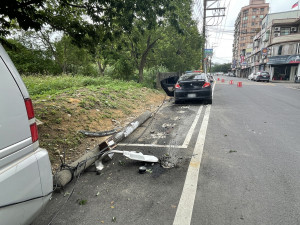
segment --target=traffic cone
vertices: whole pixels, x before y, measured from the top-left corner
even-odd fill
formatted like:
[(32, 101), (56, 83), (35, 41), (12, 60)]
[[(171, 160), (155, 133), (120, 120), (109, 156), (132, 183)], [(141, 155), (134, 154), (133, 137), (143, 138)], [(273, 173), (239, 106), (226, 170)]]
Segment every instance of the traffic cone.
[(237, 85), (237, 87), (242, 87), (242, 82), (238, 82)]

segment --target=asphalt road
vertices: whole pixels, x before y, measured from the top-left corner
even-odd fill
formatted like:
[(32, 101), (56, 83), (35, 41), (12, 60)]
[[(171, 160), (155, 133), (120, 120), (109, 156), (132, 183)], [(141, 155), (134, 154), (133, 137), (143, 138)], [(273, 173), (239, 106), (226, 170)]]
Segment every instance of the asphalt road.
[[(69, 184), (62, 194), (54, 193), (53, 198), (34, 224), (39, 225), (48, 224), (52, 219), (52, 224), (86, 224), (90, 225), (99, 224), (147, 225), (198, 224), (204, 225), (243, 224), (293, 225), (300, 224), (300, 175), (299, 171), (300, 159), (299, 135), (300, 107), (300, 90), (297, 85), (272, 83), (258, 83), (237, 78), (224, 77), (226, 82), (216, 81), (212, 106), (191, 102), (175, 106), (173, 100), (165, 102), (156, 114), (119, 145), (117, 150), (133, 150), (154, 155), (162, 159), (163, 165), (172, 168), (164, 168), (159, 164), (147, 164), (126, 159), (120, 155), (115, 155), (112, 161), (107, 163), (101, 175), (97, 175), (92, 168)], [(148, 168), (146, 174), (138, 174), (138, 168), (144, 165)], [(236, 87), (237, 81), (242, 81), (243, 87)], [(229, 79), (235, 82), (229, 85)]]

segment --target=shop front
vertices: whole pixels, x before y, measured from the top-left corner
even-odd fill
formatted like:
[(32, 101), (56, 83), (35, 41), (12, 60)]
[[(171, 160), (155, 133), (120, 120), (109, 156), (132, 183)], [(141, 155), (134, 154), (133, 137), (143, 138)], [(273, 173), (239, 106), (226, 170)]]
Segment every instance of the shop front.
[(299, 73), (300, 55), (287, 55), (283, 56), (278, 56), (270, 57), (268, 58), (268, 62), (267, 64), (271, 66), (271, 71), (270, 76), (271, 74), (271, 80), (273, 80), (294, 81), (297, 76)]

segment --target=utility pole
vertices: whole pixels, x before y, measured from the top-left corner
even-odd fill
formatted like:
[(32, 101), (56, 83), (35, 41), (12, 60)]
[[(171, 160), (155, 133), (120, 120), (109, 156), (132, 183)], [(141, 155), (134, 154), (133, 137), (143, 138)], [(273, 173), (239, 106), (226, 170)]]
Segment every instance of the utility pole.
[(203, 39), (202, 52), (202, 70), (204, 70), (206, 74), (205, 56), (205, 52), (206, 40), (206, 12), (207, 4), (207, 0), (203, 0), (203, 11), (204, 9), (203, 16), (203, 23), (202, 36), (204, 40)]
[[(206, 27), (209, 26), (218, 26), (219, 24), (212, 25), (208, 24), (210, 22), (205, 20), (208, 18), (223, 17), (225, 16), (225, 7), (213, 7), (214, 5), (220, 1), (221, 0), (203, 0), (203, 11), (204, 9), (203, 16), (203, 23), (202, 36), (204, 40), (203, 42), (202, 49), (202, 68), (205, 72), (206, 74), (207, 69), (207, 65), (205, 52), (206, 42)], [(212, 12), (214, 12), (210, 15), (207, 15), (207, 11)], [(208, 1), (209, 2), (213, 2), (212, 3), (207, 6)]]

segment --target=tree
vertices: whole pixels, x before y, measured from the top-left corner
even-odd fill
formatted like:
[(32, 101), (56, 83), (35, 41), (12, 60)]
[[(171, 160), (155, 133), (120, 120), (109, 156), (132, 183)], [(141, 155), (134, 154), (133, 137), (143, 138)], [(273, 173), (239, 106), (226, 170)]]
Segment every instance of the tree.
[(143, 74), (144, 69), (146, 65), (148, 56), (150, 52), (155, 46), (160, 39), (162, 38), (162, 33), (159, 31), (163, 31), (158, 27), (154, 27), (150, 30), (146, 29), (144, 26), (143, 22), (139, 21), (136, 21), (136, 27), (132, 33), (131, 34), (127, 34), (125, 37), (126, 46), (129, 51), (139, 75), (139, 82), (142, 83), (144, 79)]
[(156, 24), (157, 18), (162, 16), (168, 11), (172, 10), (170, 3), (173, 0), (129, 0), (125, 1), (105, 0), (100, 1), (98, 0), (10, 0), (0, 2), (0, 35), (3, 42), (5, 36), (10, 34), (10, 29), (18, 26), (22, 29), (27, 30), (29, 29), (40, 30), (42, 26), (47, 24), (56, 30), (62, 30), (71, 37), (79, 45), (83, 44), (82, 40), (88, 35), (95, 40), (103, 40), (112, 39), (119, 36), (123, 32), (130, 32), (133, 28), (133, 22), (135, 19), (145, 21), (149, 28)]
[(231, 63), (217, 64), (218, 63), (214, 64), (213, 64), (212, 68), (212, 72), (222, 72), (227, 73), (231, 68)]
[(164, 32), (162, 32), (162, 41), (160, 42), (152, 55), (152, 58), (150, 59), (151, 65), (159, 64), (165, 66), (171, 71), (183, 71), (195, 69), (199, 68), (201, 60), (201, 47), (203, 40), (197, 28), (197, 23), (192, 19), (192, 15), (191, 10), (192, 1), (188, 0), (173, 1), (177, 6), (175, 13), (176, 13), (178, 22), (178, 27), (169, 25), (164, 27)]
[[(144, 69), (147, 65), (149, 58), (155, 51), (155, 50), (160, 42), (164, 46), (170, 39), (174, 40), (174, 36), (177, 37), (179, 36), (175, 36), (182, 32), (180, 25), (180, 16), (177, 14), (181, 14), (182, 6), (189, 10), (184, 14), (191, 20), (191, 0), (186, 0), (182, 1), (176, 0), (178, 1), (173, 1), (170, 5), (173, 11), (167, 11), (162, 17), (158, 17), (149, 24), (147, 21), (141, 19), (133, 21), (134, 27), (131, 32), (126, 33), (124, 39), (125, 45), (130, 52), (135, 64), (139, 74), (139, 82), (142, 83), (144, 79), (143, 73)], [(161, 58), (156, 62), (160, 64), (162, 59)], [(166, 32), (172, 30), (172, 35)]]
[(83, 73), (90, 64), (93, 63), (93, 58), (89, 53), (87, 49), (81, 48), (73, 44), (71, 38), (67, 35), (59, 35), (56, 33), (54, 33), (52, 29), (47, 29), (43, 28), (43, 29), (37, 32), (33, 31), (20, 32), (15, 38), (15, 43), (21, 43), (21, 45), (16, 45), (15, 49), (19, 48), (20, 46), (24, 46), (32, 52), (41, 53), (47, 58), (52, 61), (52, 65), (56, 67), (60, 68), (59, 72), (64, 74), (68, 73), (72, 73), (74, 74), (79, 72)]
[[(0, 21), (6, 21), (0, 25), (0, 35), (4, 36), (10, 33), (10, 29), (16, 27), (34, 32), (33, 30), (39, 30), (38, 35), (45, 48), (40, 50), (52, 55), (52, 59), (58, 64), (63, 72), (76, 71), (76, 64), (83, 68), (82, 61), (86, 64), (96, 63), (100, 74), (103, 75), (107, 66), (112, 65), (118, 73), (119, 78), (132, 79), (134, 69), (138, 71), (138, 82), (144, 82), (144, 69), (148, 67), (167, 66), (170, 70), (181, 71), (198, 67), (201, 57), (200, 48), (202, 40), (195, 23), (191, 16), (191, 10), (192, 0), (128, 0), (124, 1), (106, 0), (12, 0), (0, 2)], [(45, 27), (54, 31), (63, 31), (64, 37), (60, 40), (52, 40), (50, 33), (45, 32)], [(22, 18), (28, 22), (23, 23)], [(78, 45), (76, 49), (73, 44)], [(76, 57), (78, 55), (85, 58)]]
[(7, 51), (18, 70), (21, 74), (46, 74), (44, 73), (56, 74), (61, 72), (59, 67), (55, 65), (55, 63), (52, 59), (51, 54), (50, 56), (49, 52), (38, 49), (36, 49), (28, 48), (27, 46), (16, 40), (8, 40), (7, 42), (12, 45), (16, 47), (12, 48), (8, 48)]

